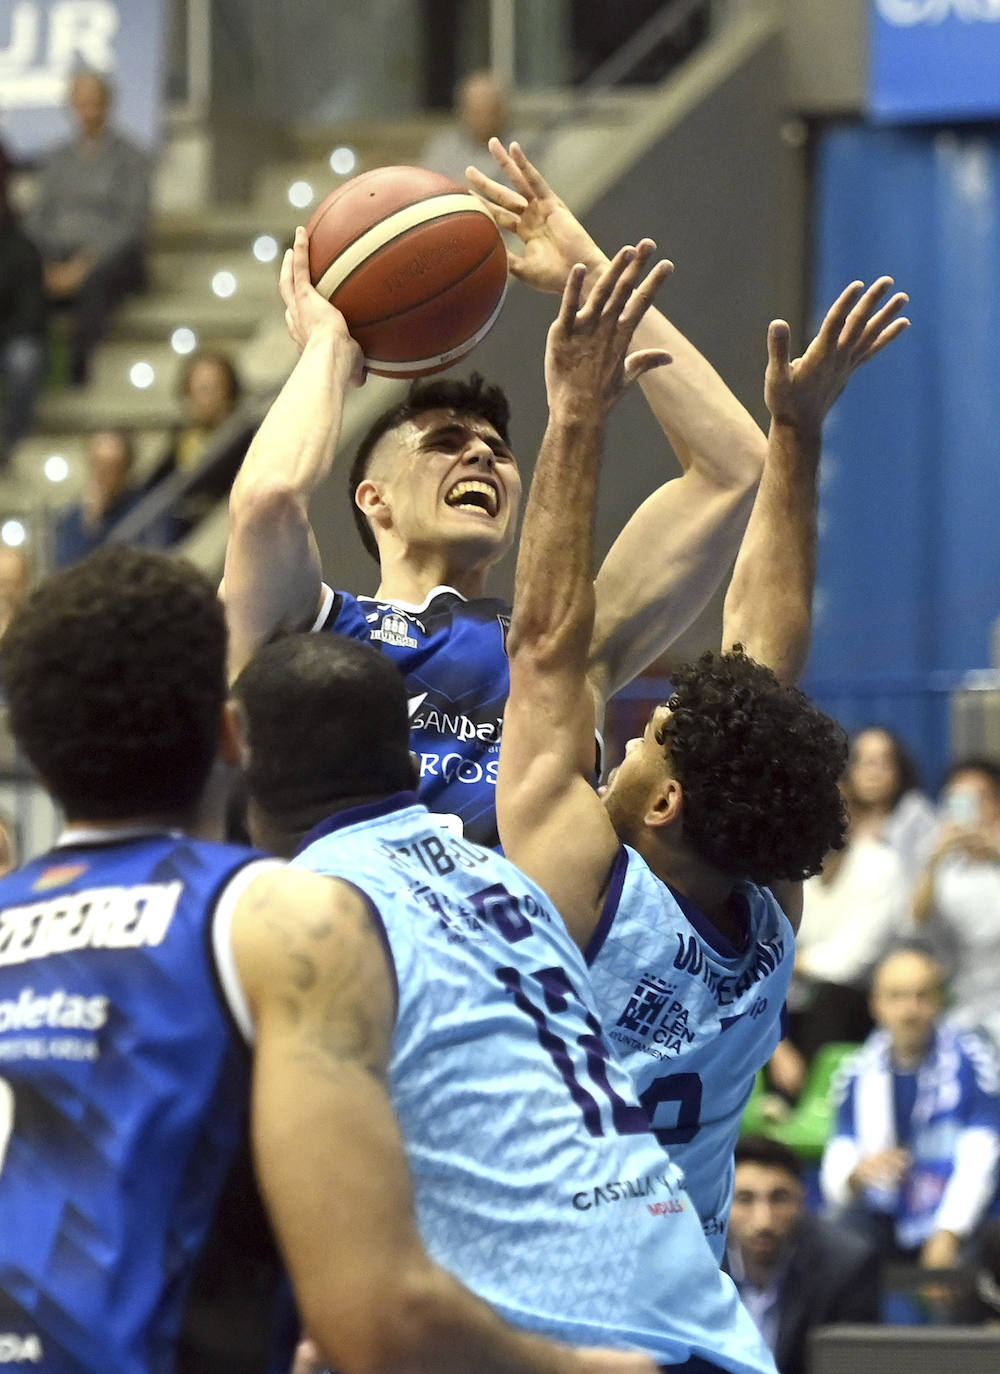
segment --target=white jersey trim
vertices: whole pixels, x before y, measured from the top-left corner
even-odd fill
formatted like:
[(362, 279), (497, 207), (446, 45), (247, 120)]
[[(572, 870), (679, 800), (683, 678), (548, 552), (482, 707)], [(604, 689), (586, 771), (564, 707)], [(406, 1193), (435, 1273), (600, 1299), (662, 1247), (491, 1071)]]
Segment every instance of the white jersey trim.
[(250, 863), (239, 870), (227, 884), (218, 898), (212, 918), (211, 938), (212, 950), (219, 981), (229, 1012), (248, 1045), (254, 1045), (255, 1031), (248, 1000), (240, 980), (232, 947), (231, 931), (236, 905), (252, 881), (265, 871), (285, 866), (278, 859), (262, 859)]
[(328, 584), (321, 583), (321, 601), (319, 610), (308, 631), (310, 633), (315, 633), (322, 629), (329, 615), (335, 599), (335, 592)]
[(456, 589), (446, 585), (439, 585), (431, 589), (421, 603), (410, 603), (392, 598), (379, 596), (358, 596), (354, 598), (359, 602), (370, 602), (374, 604), (385, 604), (416, 613), (425, 611), (436, 597), (443, 593), (454, 595), (464, 602), (468, 601), (467, 597)]

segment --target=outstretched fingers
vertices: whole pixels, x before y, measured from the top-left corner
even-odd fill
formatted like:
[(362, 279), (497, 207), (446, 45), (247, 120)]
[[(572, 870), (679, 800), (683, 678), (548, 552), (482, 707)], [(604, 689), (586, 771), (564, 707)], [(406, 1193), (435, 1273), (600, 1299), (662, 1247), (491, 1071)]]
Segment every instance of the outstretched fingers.
[[(626, 331), (633, 332), (652, 305), (656, 295), (666, 280), (673, 272), (675, 266), (669, 260), (663, 259), (656, 263), (641, 282), (633, 289), (620, 314), (620, 324)], [(644, 240), (637, 246), (636, 274), (641, 273), (645, 268), (656, 247), (652, 240)]]
[(864, 328), (858, 343), (863, 362), (874, 356), (909, 327), (910, 321), (901, 314), (910, 299), (903, 291), (894, 294), (886, 304), (872, 316)]
[(672, 363), (673, 359), (671, 354), (665, 350), (651, 349), (634, 351), (625, 358), (624, 370), (627, 382), (631, 383), (653, 369)]
[(488, 204), (491, 209), (500, 209), (515, 216), (521, 215), (527, 207), (528, 201), (523, 195), (500, 182), (489, 177), (473, 165), (466, 167), (466, 177), (481, 199)]
[(776, 374), (787, 375), (791, 367), (790, 344), (790, 325), (782, 319), (776, 319), (770, 323), (767, 333), (768, 368)]
[(836, 347), (849, 315), (865, 291), (864, 282), (857, 280), (848, 285), (828, 310), (816, 337), (816, 341), (825, 351)]
[(565, 283), (555, 324), (556, 329), (567, 335), (573, 333), (577, 322), (586, 270), (583, 264), (577, 263), (572, 267)]
[(893, 279), (889, 276), (881, 276), (866, 288), (848, 315), (840, 334), (838, 341), (841, 345), (851, 347), (857, 345), (869, 320), (878, 307), (879, 303), (893, 284)]
[(507, 149), (497, 137), (489, 139), (488, 146), (496, 161), (516, 189), (529, 200), (536, 200), (554, 197), (553, 191), (539, 171), (528, 158), (520, 144), (513, 140)]

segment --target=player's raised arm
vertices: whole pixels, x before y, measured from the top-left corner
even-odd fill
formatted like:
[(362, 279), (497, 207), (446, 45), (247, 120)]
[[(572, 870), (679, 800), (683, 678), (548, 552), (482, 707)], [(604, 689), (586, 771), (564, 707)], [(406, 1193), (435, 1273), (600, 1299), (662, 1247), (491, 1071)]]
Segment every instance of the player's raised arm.
[(362, 352), (347, 331), (342, 315), (312, 287), (309, 274), (308, 241), (305, 230), (299, 227), (281, 268), (280, 286), (288, 329), (302, 355), (253, 439), (231, 490), (223, 592), (230, 632), (230, 677), (235, 677), (256, 649), (278, 632), (307, 628), (318, 612), (321, 590), (320, 560), (308, 513), (310, 498), (330, 472), (339, 438), (346, 391), (363, 380)]
[(349, 885), (301, 871), (281, 870), (257, 878), (240, 900), (232, 927), (233, 951), (255, 1028), (253, 1138), (260, 1184), (292, 1277), (303, 1318), (323, 1357), (343, 1374), (465, 1374), (471, 1367), (483, 1374), (655, 1374), (655, 1365), (642, 1356), (612, 1351), (580, 1351), (513, 1329), (426, 1254), (417, 1230), (407, 1158), (386, 1086), (395, 1015), (395, 977), (363, 897)]
[[(747, 520), (766, 451), (764, 434), (705, 358), (659, 310), (652, 308), (636, 328), (635, 348), (666, 350), (673, 359), (673, 366), (652, 371), (640, 381), (648, 401), (684, 469), (684, 477), (664, 483), (633, 515), (606, 558), (597, 579), (597, 611), (591, 658), (591, 677), (600, 704), (655, 659), (700, 612), (733, 563)], [(605, 255), (515, 142), (508, 150), (495, 138), (489, 146), (514, 190), (470, 168), (467, 174), (503, 229), (520, 235), (524, 253), (508, 255), (511, 274), (539, 290), (560, 291), (574, 261), (586, 266), (585, 291), (608, 262)]]
[[(579, 941), (586, 941), (618, 847), (616, 834), (591, 784), (594, 763), (593, 700), (587, 675), (594, 618), (593, 529), (602, 442), (607, 413), (629, 382), (670, 360), (661, 349), (628, 353), (635, 329), (671, 266), (661, 262), (638, 284), (655, 246), (647, 239), (636, 249), (623, 249), (595, 282), (585, 302), (581, 303), (585, 265), (572, 268), (547, 344), (545, 371), (550, 414), (527, 505), (517, 565), (513, 613), (508, 640), (511, 681), (504, 726), (497, 792), (498, 829), (507, 855), (547, 890)], [(564, 852), (572, 852), (575, 860), (567, 865)]]
[(861, 281), (850, 284), (830, 308), (817, 335), (801, 357), (791, 361), (788, 324), (775, 320), (769, 328), (765, 399), (772, 417), (765, 469), (725, 601), (722, 649), (741, 642), (751, 657), (769, 666), (783, 682), (795, 683), (804, 668), (809, 650), (812, 600), (816, 569), (817, 487), (822, 428), (827, 413), (857, 367), (872, 358), (909, 326), (901, 314), (908, 298), (898, 291), (885, 299), (894, 282), (885, 275), (866, 288)]

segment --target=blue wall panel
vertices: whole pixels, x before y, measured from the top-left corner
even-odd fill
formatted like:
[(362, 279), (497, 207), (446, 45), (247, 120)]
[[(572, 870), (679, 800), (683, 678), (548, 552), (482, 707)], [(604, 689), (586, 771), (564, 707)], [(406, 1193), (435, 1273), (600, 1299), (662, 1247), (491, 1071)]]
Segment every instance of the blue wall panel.
[(947, 757), (947, 690), (966, 670), (987, 665), (990, 626), (1000, 612), (1000, 329), (1000, 134), (881, 129), (856, 125), (830, 128), (820, 138), (817, 161), (814, 305), (817, 318), (848, 281), (889, 272), (910, 296), (911, 331), (855, 377), (829, 420), (825, 448), (814, 646), (807, 687), (851, 728), (873, 719), (897, 727), (924, 762), (931, 783)]

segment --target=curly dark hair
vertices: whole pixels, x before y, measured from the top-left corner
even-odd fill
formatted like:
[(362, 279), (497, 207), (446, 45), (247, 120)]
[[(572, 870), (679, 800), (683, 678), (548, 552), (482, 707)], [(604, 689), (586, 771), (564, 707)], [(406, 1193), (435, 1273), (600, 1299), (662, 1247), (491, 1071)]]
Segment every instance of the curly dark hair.
[(0, 642), (0, 681), (7, 700), (12, 733), (70, 819), (110, 820), (147, 816), (184, 816), (197, 805), (214, 761), (226, 688), (226, 630), (223, 610), (213, 586), (195, 567), (161, 554), (110, 545), (42, 582), (15, 616)]
[(669, 755), (673, 773), (684, 786), (683, 836), (696, 853), (710, 865), (766, 885), (777, 880), (800, 880), (819, 872), (828, 851), (844, 847), (847, 818), (838, 785), (847, 757), (847, 737), (840, 725), (819, 710), (799, 690), (781, 684), (770, 669), (753, 661), (737, 646), (731, 654), (708, 654), (671, 672), (673, 691), (660, 737)]
[(367, 520), (355, 502), (358, 487), (365, 478), (373, 451), (383, 435), (431, 410), (446, 409), (485, 420), (492, 425), (505, 443), (509, 443), (510, 406), (505, 393), (499, 386), (486, 383), (480, 373), (472, 373), (468, 380), (433, 377), (412, 382), (403, 401), (385, 411), (374, 422), (360, 442), (350, 469), (348, 486), (354, 521), (365, 549), (378, 562), (378, 547)]
[(379, 797), (413, 788), (414, 778), (410, 752), (408, 706), (404, 680), (392, 661), (369, 645), (337, 634), (290, 634), (261, 649), (233, 683), (232, 695), (244, 708), (251, 755), (244, 773), (250, 797), (285, 831), (306, 831), (337, 808), (345, 798)]

